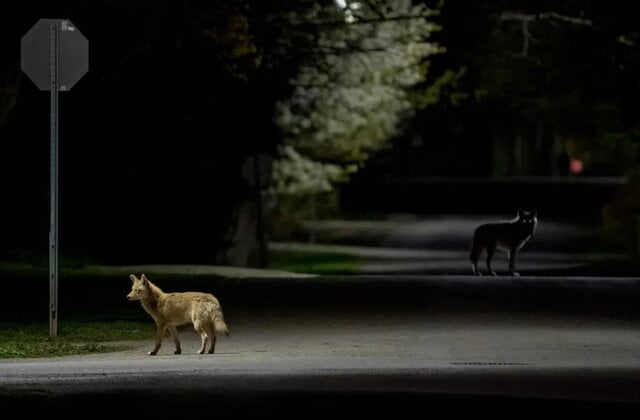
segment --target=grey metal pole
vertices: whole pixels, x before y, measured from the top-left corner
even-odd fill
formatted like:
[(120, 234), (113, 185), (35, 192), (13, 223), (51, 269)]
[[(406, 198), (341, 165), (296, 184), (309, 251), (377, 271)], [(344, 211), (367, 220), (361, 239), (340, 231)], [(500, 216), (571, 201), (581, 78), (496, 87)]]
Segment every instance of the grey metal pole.
[(59, 120), (58, 111), (58, 100), (59, 76), (58, 72), (60, 29), (58, 24), (54, 23), (51, 27), (50, 39), (51, 69), (51, 90), (50, 151), (50, 201), (49, 266), (50, 304), (49, 318), (50, 328), (50, 337), (56, 337), (58, 328), (58, 197), (58, 124)]

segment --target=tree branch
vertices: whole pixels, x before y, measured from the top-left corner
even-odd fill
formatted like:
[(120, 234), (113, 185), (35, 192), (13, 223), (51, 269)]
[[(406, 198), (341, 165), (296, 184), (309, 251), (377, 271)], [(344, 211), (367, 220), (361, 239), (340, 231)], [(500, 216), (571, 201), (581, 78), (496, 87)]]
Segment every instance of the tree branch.
[(299, 26), (327, 26), (362, 25), (395, 21), (401, 21), (421, 19), (426, 19), (430, 16), (427, 14), (424, 15), (420, 14), (418, 15), (406, 15), (387, 17), (375, 18), (371, 18), (365, 19), (358, 17), (354, 22), (347, 23), (343, 20), (333, 21), (321, 21), (312, 23), (306, 22), (291, 25), (294, 27)]
[(513, 21), (530, 22), (539, 19), (549, 20), (554, 19), (578, 25), (591, 26), (594, 24), (591, 20), (563, 15), (556, 12), (544, 12), (532, 14), (527, 14), (522, 12), (512, 11), (505, 11), (500, 16), (500, 20)]
[(538, 15), (538, 19), (554, 19), (570, 23), (577, 25), (589, 26), (593, 26), (593, 22), (591, 20), (563, 15), (555, 12), (546, 12)]
[(557, 20), (577, 25), (592, 26), (593, 24), (592, 20), (564, 15), (554, 12), (545, 12), (534, 14), (527, 14), (522, 12), (512, 11), (505, 11), (500, 16), (500, 20), (507, 21), (513, 21), (520, 22), (523, 39), (523, 43), (521, 55), (526, 57), (528, 54), (530, 40), (536, 41), (529, 30), (529, 24), (536, 20)]
[(360, 2), (365, 4), (367, 5), (367, 9), (371, 11), (377, 15), (379, 19), (385, 19), (386, 17), (384, 13), (379, 9), (377, 5), (373, 2), (369, 0), (360, 0)]

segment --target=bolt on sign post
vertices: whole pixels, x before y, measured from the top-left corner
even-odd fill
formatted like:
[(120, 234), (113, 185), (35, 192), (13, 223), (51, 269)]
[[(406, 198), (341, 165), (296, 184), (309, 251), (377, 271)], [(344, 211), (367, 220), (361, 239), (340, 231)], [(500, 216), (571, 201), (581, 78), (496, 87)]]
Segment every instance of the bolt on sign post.
[(88, 70), (88, 41), (68, 19), (40, 19), (21, 40), (21, 68), (37, 86), (41, 90), (50, 92), (50, 220), (49, 243), (49, 277), (50, 293), (49, 316), (51, 337), (57, 336), (58, 312), (58, 148), (59, 117), (58, 92), (70, 90)]

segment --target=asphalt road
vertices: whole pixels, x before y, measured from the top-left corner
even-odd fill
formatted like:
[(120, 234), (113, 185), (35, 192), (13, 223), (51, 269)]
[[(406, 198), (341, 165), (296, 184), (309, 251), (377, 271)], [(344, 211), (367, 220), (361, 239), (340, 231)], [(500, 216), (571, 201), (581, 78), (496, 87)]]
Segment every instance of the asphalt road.
[[(175, 411), (206, 415), (273, 412), (281, 416), (333, 415), (337, 412), (387, 415), (441, 409), (449, 413), (484, 412), (513, 417), (515, 408), (525, 413), (611, 412), (640, 406), (640, 318), (632, 303), (638, 298), (638, 279), (484, 278), (354, 278), (328, 280), (321, 298), (309, 299), (310, 305), (285, 300), (255, 300), (260, 290), (289, 291), (287, 297), (304, 288), (307, 295), (317, 289), (291, 284), (309, 280), (280, 280), (269, 289), (263, 282), (242, 281), (237, 287), (252, 288), (251, 304), (227, 310), (232, 337), (219, 339), (216, 355), (195, 355), (199, 339), (188, 329), (181, 332), (184, 355), (173, 355), (173, 345), (168, 338), (157, 357), (145, 356), (153, 340), (135, 344), (131, 351), (78, 357), (0, 362), (0, 407), (53, 408), (82, 412), (98, 406), (102, 412), (165, 413)], [(525, 304), (524, 295), (542, 300), (540, 305)], [(360, 291), (360, 300), (354, 300), (354, 291)], [(426, 299), (415, 298), (417, 294), (431, 295)]]

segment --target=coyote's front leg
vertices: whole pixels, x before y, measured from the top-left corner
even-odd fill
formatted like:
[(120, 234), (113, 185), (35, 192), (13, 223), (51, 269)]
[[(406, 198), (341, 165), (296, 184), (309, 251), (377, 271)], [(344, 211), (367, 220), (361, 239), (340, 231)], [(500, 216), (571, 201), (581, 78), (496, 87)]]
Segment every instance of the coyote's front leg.
[(156, 342), (154, 350), (150, 351), (147, 355), (156, 355), (159, 350), (161, 346), (166, 327), (164, 324), (157, 324)]

